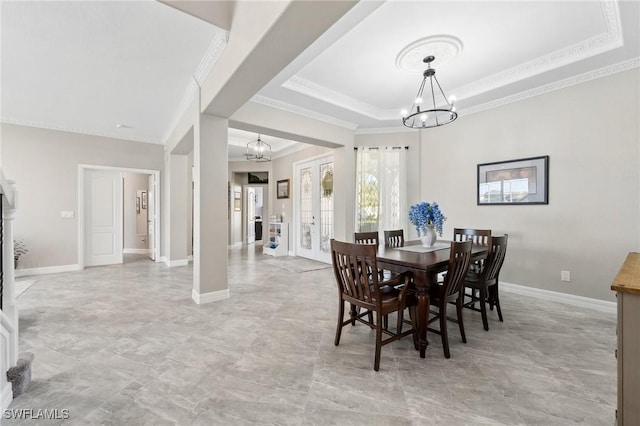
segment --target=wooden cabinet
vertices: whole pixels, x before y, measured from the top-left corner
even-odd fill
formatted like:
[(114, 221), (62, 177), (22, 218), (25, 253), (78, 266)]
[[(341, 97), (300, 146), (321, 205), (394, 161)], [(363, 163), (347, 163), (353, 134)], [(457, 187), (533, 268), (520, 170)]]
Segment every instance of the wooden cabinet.
[(638, 425), (640, 421), (640, 405), (637, 400), (640, 393), (640, 253), (630, 252), (611, 286), (612, 290), (617, 292), (617, 349), (616, 353), (618, 369), (618, 381), (617, 408), (616, 417), (618, 426)]
[(284, 222), (269, 222), (267, 232), (268, 240), (263, 243), (263, 253), (268, 255), (277, 256), (288, 256), (288, 223)]

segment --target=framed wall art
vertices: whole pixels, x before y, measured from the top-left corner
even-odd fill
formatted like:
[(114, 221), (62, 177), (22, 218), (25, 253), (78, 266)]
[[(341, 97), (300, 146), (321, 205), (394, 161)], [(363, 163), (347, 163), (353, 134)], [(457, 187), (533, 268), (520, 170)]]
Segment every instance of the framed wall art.
[(290, 196), (290, 181), (291, 180), (288, 179), (284, 180), (278, 180), (277, 183), (277, 199), (288, 199)]
[(477, 205), (513, 205), (548, 204), (549, 156), (541, 156), (528, 158), (480, 164), (477, 165)]

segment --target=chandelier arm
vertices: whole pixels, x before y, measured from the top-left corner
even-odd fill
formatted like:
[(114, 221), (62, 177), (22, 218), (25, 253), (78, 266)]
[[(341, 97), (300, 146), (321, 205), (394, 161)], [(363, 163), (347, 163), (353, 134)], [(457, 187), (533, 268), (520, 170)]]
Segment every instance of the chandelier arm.
[(416, 102), (417, 99), (422, 97), (423, 92), (425, 83), (426, 83), (426, 79), (427, 77), (425, 76), (419, 88), (416, 96), (414, 99), (412, 106), (409, 110), (410, 114), (412, 112), (414, 107), (419, 106)]
[(446, 104), (450, 110), (452, 108), (452, 104), (449, 101), (439, 83), (437, 79), (436, 78), (436, 82), (440, 91), (442, 95), (445, 100)]
[[(432, 94), (433, 108), (434, 112), (437, 109), (435, 101), (435, 94), (433, 86), (433, 80), (435, 77), (435, 75), (431, 75), (433, 76), (430, 76), (430, 82)], [(435, 116), (436, 125), (439, 125), (437, 112), (436, 111)], [(437, 83), (437, 78), (436, 81)]]

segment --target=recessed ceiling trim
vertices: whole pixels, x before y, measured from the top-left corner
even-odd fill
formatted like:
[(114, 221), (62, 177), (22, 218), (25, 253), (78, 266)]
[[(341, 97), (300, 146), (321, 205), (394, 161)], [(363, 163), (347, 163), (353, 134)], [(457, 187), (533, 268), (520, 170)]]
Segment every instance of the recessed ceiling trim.
[(251, 101), (261, 104), (297, 114), (309, 118), (321, 121), (341, 127), (353, 130), (357, 128), (356, 124), (329, 116), (313, 111), (277, 100), (260, 95), (256, 95), (251, 98)]
[(640, 57), (636, 57), (622, 62), (597, 69), (541, 86), (493, 101), (484, 103), (473, 107), (463, 109), (459, 111), (459, 115), (468, 115), (502, 106), (510, 103), (545, 94), (550, 92), (611, 75), (640, 67)]
[(163, 142), (148, 138), (142, 138), (134, 136), (126, 137), (119, 132), (103, 132), (91, 130), (55, 125), (47, 123), (13, 119), (12, 118), (2, 117), (0, 121), (2, 123), (52, 130), (73, 133), (117, 139), (122, 140), (162, 145)]
[[(470, 84), (449, 90), (450, 94), (455, 94), (458, 101), (490, 91), (500, 87), (526, 79), (623, 46), (623, 40), (619, 9), (617, 0), (601, 0), (600, 5), (607, 31), (582, 41), (555, 51)], [(282, 87), (330, 104), (362, 115), (380, 121), (399, 119), (398, 112), (394, 109), (383, 109), (330, 89), (300, 77), (294, 76), (282, 84)]]
[(582, 41), (555, 51), (549, 54), (524, 63), (475, 82), (455, 89), (450, 92), (455, 94), (459, 100), (474, 96), (550, 71), (606, 52), (615, 49), (624, 45), (617, 1), (601, 1), (600, 4), (607, 31)]
[(325, 102), (330, 104), (362, 115), (377, 120), (386, 120), (400, 117), (398, 111), (389, 109), (382, 109), (370, 104), (330, 89), (298, 76), (294, 76), (281, 85), (282, 87)]

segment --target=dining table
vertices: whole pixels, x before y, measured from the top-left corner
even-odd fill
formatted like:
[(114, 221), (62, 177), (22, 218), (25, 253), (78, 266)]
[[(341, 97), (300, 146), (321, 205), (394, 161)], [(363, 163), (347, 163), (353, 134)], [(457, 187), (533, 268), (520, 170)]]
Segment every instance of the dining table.
[[(387, 247), (379, 245), (377, 255), (377, 263), (379, 268), (398, 273), (408, 272), (412, 275), (417, 295), (417, 308), (418, 346), (421, 358), (425, 358), (426, 350), (428, 345), (427, 336), (427, 330), (429, 311), (429, 288), (437, 283), (437, 274), (444, 272), (448, 269), (451, 241), (439, 240), (431, 247), (424, 247), (420, 240), (405, 241), (403, 247)], [(488, 245), (472, 245), (471, 261), (476, 261), (488, 257)]]

